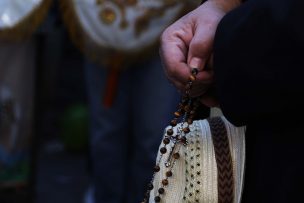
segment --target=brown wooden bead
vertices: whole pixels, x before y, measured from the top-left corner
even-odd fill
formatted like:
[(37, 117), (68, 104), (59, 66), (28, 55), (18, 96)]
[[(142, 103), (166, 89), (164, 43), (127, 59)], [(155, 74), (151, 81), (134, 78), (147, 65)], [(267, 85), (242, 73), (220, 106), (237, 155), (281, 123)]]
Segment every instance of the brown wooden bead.
[(158, 190), (159, 194), (163, 194), (165, 192), (164, 188), (159, 188)]
[(185, 127), (183, 130), (184, 133), (189, 133), (190, 132), (190, 128), (189, 127)]
[(180, 154), (178, 153), (174, 153), (173, 156), (175, 159), (179, 159), (180, 158)]
[(187, 119), (187, 122), (190, 126), (193, 122), (193, 119), (189, 119), (191, 118)]
[(173, 135), (174, 132), (173, 129), (168, 129), (167, 131), (167, 135), (170, 135), (168, 136)]
[(170, 139), (168, 138), (164, 138), (163, 141), (164, 144), (166, 145), (170, 143)]
[(166, 174), (167, 177), (171, 177), (173, 175), (171, 171), (167, 171)]
[(177, 118), (181, 116), (181, 113), (177, 111), (174, 113), (175, 117), (177, 117)]
[(177, 120), (171, 120), (170, 125), (173, 127), (177, 125)]
[(160, 196), (157, 196), (154, 198), (155, 202), (160, 202), (161, 200)]
[(185, 111), (188, 112), (190, 111), (190, 106), (188, 105), (187, 104), (184, 108)]
[(148, 190), (152, 190), (154, 188), (152, 183), (149, 183), (148, 186)]
[(198, 69), (196, 68), (192, 68), (191, 73), (193, 75), (197, 75), (198, 73)]
[(160, 171), (160, 167), (157, 165), (155, 166), (154, 167), (154, 172), (159, 172)]
[(189, 78), (191, 82), (192, 80), (192, 82), (196, 80), (196, 77), (194, 75), (190, 75), (190, 77)]
[(168, 151), (167, 150), (166, 147), (162, 147), (160, 150), (161, 153), (164, 154)]
[(163, 178), (162, 183), (164, 186), (168, 185), (168, 180), (167, 179), (164, 179)]

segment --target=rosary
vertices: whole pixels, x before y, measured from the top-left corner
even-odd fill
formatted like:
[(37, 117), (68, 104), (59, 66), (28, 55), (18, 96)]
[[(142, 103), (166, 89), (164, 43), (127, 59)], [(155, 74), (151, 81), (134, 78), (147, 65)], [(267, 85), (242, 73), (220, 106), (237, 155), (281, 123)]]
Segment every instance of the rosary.
[[(147, 187), (147, 191), (145, 194), (144, 199), (141, 203), (148, 203), (150, 195), (150, 191), (154, 189), (153, 181), (156, 173), (160, 172), (160, 167), (159, 165), (164, 154), (169, 153), (168, 159), (165, 162), (165, 167), (168, 169), (166, 173), (166, 177), (161, 182), (161, 187), (157, 189), (158, 194), (154, 199), (155, 202), (160, 202), (163, 194), (165, 193), (165, 188), (169, 183), (169, 178), (173, 176), (172, 170), (176, 162), (180, 157), (179, 151), (180, 147), (186, 146), (188, 144), (186, 136), (190, 131), (189, 127), (193, 122), (197, 109), (200, 104), (199, 98), (190, 98), (190, 92), (193, 83), (196, 79), (196, 75), (198, 74), (198, 68), (193, 68), (189, 77), (188, 82), (186, 86), (186, 91), (181, 100), (179, 104), (178, 109), (174, 114), (174, 119), (170, 123), (170, 127), (167, 129), (166, 134), (162, 142), (163, 142), (165, 146), (160, 148), (160, 157), (155, 166), (154, 167), (154, 172), (153, 177), (151, 181)], [(174, 132), (173, 128), (180, 122), (181, 126)], [(166, 147), (171, 141), (173, 144), (168, 152)]]

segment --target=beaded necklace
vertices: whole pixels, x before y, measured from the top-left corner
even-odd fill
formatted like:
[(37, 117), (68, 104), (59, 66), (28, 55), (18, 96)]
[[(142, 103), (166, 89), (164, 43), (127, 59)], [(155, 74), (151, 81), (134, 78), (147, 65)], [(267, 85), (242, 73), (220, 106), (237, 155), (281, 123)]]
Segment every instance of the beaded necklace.
[[(189, 77), (185, 93), (182, 97), (180, 104), (179, 102), (178, 110), (174, 114), (174, 118), (170, 123), (170, 127), (167, 129), (166, 134), (163, 140), (164, 146), (160, 148), (160, 157), (154, 167), (154, 172), (153, 177), (147, 188), (144, 199), (141, 203), (148, 203), (151, 191), (154, 187), (153, 183), (155, 175), (160, 171), (160, 164), (163, 154), (169, 153), (168, 159), (165, 162), (165, 166), (168, 170), (166, 173), (166, 178), (162, 180), (162, 186), (158, 190), (158, 195), (154, 199), (155, 202), (160, 202), (161, 198), (165, 191), (165, 187), (169, 184), (169, 178), (173, 176), (172, 170), (176, 162), (180, 157), (179, 150), (181, 147), (185, 147), (188, 144), (186, 136), (190, 131), (189, 127), (193, 122), (198, 106), (199, 108), (200, 103), (199, 98), (190, 98), (190, 91), (198, 73), (198, 68), (193, 68)], [(179, 122), (181, 125), (175, 133), (173, 129)], [(171, 141), (173, 143), (169, 152), (166, 147)]]

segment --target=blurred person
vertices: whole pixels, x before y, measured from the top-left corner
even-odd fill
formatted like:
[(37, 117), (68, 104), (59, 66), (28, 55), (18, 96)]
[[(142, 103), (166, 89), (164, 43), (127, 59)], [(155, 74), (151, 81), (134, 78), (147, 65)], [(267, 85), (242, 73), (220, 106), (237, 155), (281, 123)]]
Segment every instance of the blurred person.
[(36, 56), (36, 41), (33, 34), (46, 17), (50, 4), (50, 0), (31, 0), (27, 1), (7, 0), (0, 0), (0, 98), (0, 202), (12, 202), (18, 199), (22, 199), (27, 202), (32, 198), (31, 188), (32, 182), (31, 176), (33, 171), (32, 164), (33, 157), (31, 153), (33, 143), (34, 99), (35, 91), (34, 82), (35, 84)]
[(147, 1), (143, 0), (123, 1), (116, 0), (110, 1), (88, 1), (80, 3), (74, 2), (73, 6), (67, 3), (62, 3), (65, 10), (65, 18), (68, 23), (72, 16), (77, 19), (78, 28), (73, 27), (70, 20), (70, 33), (76, 44), (82, 48), (93, 62), (87, 61), (85, 65), (91, 124), (90, 133), (90, 155), (92, 170), (92, 186), (85, 198), (85, 202), (108, 203), (132, 203), (141, 201), (152, 173), (158, 147), (162, 136), (163, 130), (169, 121), (169, 117), (177, 105), (178, 95), (176, 90), (169, 83), (162, 71), (161, 64), (156, 47), (161, 32), (167, 26), (188, 7), (190, 3), (177, 0), (161, 1), (163, 0)]
[[(302, 78), (304, 63), (302, 54), (304, 46), (304, 30), (302, 24), (304, 2), (299, 0), (250, 0), (242, 4), (237, 0), (209, 0), (167, 28), (162, 37), (161, 53), (167, 75), (171, 81), (183, 92), (190, 72), (190, 67), (196, 67), (200, 69), (193, 87), (193, 96), (202, 96), (201, 101), (210, 106), (220, 106), (226, 118), (236, 126), (246, 125), (246, 158), (245, 181), (242, 202), (247, 203), (272, 203), (301, 202), (304, 165), (302, 161), (302, 150), (304, 145), (301, 139), (303, 132), (303, 111), (301, 107), (304, 101), (302, 96), (304, 83)], [(213, 71), (207, 64), (210, 57), (214, 65)]]
[(119, 77), (115, 99), (110, 107), (105, 106), (102, 102), (104, 93), (105, 93), (107, 70), (97, 65), (91, 64), (86, 64), (86, 74), (90, 104), (91, 120), (90, 149), (93, 173), (92, 179), (95, 192), (95, 202), (139, 202), (143, 196), (146, 187), (149, 181), (153, 167), (157, 150), (161, 137), (164, 128), (168, 122), (169, 116), (176, 104), (178, 96), (174, 88), (170, 85), (163, 74), (159, 58), (155, 57), (141, 63), (132, 64), (132, 69), (126, 71), (122, 71)]

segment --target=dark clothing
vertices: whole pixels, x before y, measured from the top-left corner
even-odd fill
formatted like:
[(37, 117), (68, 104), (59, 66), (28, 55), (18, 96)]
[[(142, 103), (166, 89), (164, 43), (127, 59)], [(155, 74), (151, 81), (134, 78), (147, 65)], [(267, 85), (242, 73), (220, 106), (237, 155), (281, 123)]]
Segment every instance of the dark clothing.
[(249, 0), (241, 6), (227, 14), (220, 23), (215, 37), (214, 54), (214, 66), (216, 85), (216, 91), (224, 114), (229, 121), (238, 126), (247, 124), (246, 141), (246, 159), (245, 182), (242, 203), (288, 203), (301, 202), (304, 177), (304, 168), (303, 157), (304, 143), (299, 140), (304, 134), (303, 116), (304, 90), (304, 1), (300, 0)]

